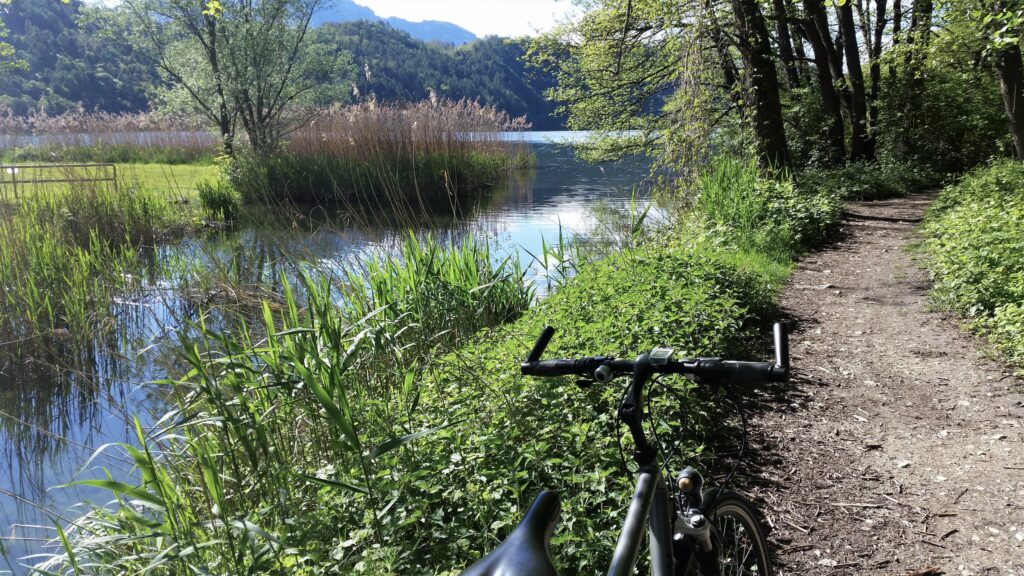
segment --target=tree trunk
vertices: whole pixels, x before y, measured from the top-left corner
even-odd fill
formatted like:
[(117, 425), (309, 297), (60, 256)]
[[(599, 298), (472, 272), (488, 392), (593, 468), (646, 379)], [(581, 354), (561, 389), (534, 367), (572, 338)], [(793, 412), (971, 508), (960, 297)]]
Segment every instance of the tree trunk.
[(224, 88), (223, 76), (220, 67), (218, 29), (218, 19), (210, 14), (203, 17), (207, 37), (205, 45), (214, 79), (218, 102), (218, 127), (220, 132), (223, 154), (230, 158), (234, 158), (234, 131), (233, 120), (230, 115), (228, 97)]
[(999, 74), (1002, 94), (1008, 120), (1009, 127), (1014, 143), (1017, 158), (1024, 160), (1024, 63), (1020, 47), (1016, 44), (996, 52), (995, 63)]
[(845, 127), (842, 115), (842, 104), (836, 89), (825, 44), (813, 22), (807, 21), (803, 27), (804, 33), (813, 51), (818, 84), (822, 103), (822, 111), (827, 120), (827, 127), (825, 144), (827, 149), (826, 161), (832, 166), (842, 165), (845, 159)]
[(905, 42), (908, 46), (905, 63), (907, 82), (906, 96), (903, 116), (907, 124), (904, 131), (903, 144), (905, 151), (910, 151), (914, 149), (913, 138), (916, 132), (918, 118), (921, 112), (922, 100), (926, 87), (924, 74), (922, 74), (920, 68), (923, 63), (925, 51), (930, 38), (931, 19), (933, 7), (933, 0), (916, 0), (912, 10), (911, 24), (906, 37)]
[(800, 84), (800, 77), (798, 68), (794, 56), (793, 45), (787, 21), (787, 17), (786, 0), (772, 0), (775, 19), (777, 37), (779, 50), (779, 54), (786, 72), (787, 86), (791, 89), (798, 87)]
[(877, 134), (879, 114), (878, 99), (880, 95), (881, 77), (881, 66), (882, 44), (886, 22), (886, 14), (887, 0), (876, 0), (876, 8), (874, 34), (872, 39), (870, 69), (869, 116), (870, 127), (876, 137)]
[(807, 59), (804, 46), (804, 42), (800, 35), (799, 26), (793, 23), (792, 30), (792, 36), (794, 40), (793, 44), (797, 65), (798, 73), (802, 85), (810, 75), (808, 70)]
[(737, 26), (738, 48), (745, 62), (750, 80), (755, 104), (753, 120), (761, 164), (766, 167), (785, 168), (789, 162), (780, 95), (779, 81), (772, 55), (768, 32), (758, 0), (733, 0), (732, 4)]
[[(853, 97), (843, 69), (843, 60), (839, 51), (833, 41), (827, 15), (824, 8), (824, 3), (820, 0), (804, 0), (805, 11), (811, 21), (811, 29), (817, 33), (817, 38), (820, 43), (819, 48), (827, 62), (831, 80), (835, 92), (842, 106), (853, 119)], [(856, 124), (853, 124), (853, 140), (857, 142)]]
[[(902, 22), (902, 11), (901, 0), (893, 0), (893, 13), (892, 36), (892, 47), (895, 48), (901, 42)], [(897, 73), (894, 64), (890, 63), (889, 70), (889, 76), (894, 79)]]
[(852, 133), (851, 160), (872, 160), (874, 156), (874, 142), (868, 130), (866, 97), (864, 79), (860, 61), (860, 57), (855, 25), (851, 3), (848, 1), (844, 4), (836, 8), (851, 87), (852, 103), (850, 110)]

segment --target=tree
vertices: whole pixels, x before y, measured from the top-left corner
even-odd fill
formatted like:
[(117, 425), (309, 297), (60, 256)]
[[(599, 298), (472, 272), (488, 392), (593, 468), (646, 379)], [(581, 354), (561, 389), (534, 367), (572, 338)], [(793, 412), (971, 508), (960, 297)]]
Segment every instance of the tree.
[(731, 0), (737, 31), (737, 47), (745, 63), (754, 101), (753, 124), (761, 165), (784, 169), (789, 164), (789, 156), (780, 97), (780, 87), (765, 20), (757, 0)]
[(241, 122), (253, 151), (261, 157), (273, 153), (284, 135), (303, 118), (295, 113), (325, 99), (325, 92), (338, 89), (337, 79), (348, 72), (347, 58), (311, 47), (307, 39), (313, 14), (323, 6), (325, 0), (123, 0), (124, 9), (136, 23), (134, 36), (130, 40), (157, 66), (170, 88), (164, 95), (165, 102), (186, 105), (218, 127), (226, 155), (234, 155), (237, 123)]
[[(16, 70), (24, 70), (28, 65), (22, 60), (18, 58), (12, 45), (2, 40), (7, 37), (7, 28), (3, 20), (0, 18), (0, 74), (4, 74)], [(13, 0), (0, 0), (0, 16), (5, 15)], [(70, 0), (61, 0), (66, 5)]]
[(984, 27), (992, 34), (990, 47), (993, 54), (994, 65), (998, 73), (1009, 128), (1014, 144), (1017, 157), (1024, 160), (1024, 59), (1022, 59), (1021, 42), (1024, 31), (1024, 5), (1018, 0), (996, 0), (991, 6), (992, 12), (986, 15), (977, 12)]
[[(639, 131), (642, 136), (614, 141), (617, 145), (600, 149), (612, 153), (660, 150), (677, 131), (702, 132), (680, 122), (712, 124), (734, 111), (752, 136), (763, 165), (782, 167), (789, 161), (779, 90), (779, 79), (765, 21), (757, 0), (731, 0), (720, 5), (714, 0), (603, 0), (587, 3), (592, 9), (580, 18), (536, 39), (527, 54), (535, 65), (554, 71), (559, 83), (548, 95), (563, 104), (571, 128), (612, 133), (625, 130)], [(705, 94), (710, 82), (720, 87)]]

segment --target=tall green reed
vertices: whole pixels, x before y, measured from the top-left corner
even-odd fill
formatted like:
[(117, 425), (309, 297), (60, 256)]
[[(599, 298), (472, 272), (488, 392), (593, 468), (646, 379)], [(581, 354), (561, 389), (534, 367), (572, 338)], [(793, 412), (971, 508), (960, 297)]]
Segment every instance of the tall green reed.
[(110, 490), (117, 500), (112, 506), (95, 508), (68, 527), (64, 551), (45, 561), (39, 569), (68, 571), (79, 562), (98, 574), (144, 571), (156, 574), (184, 573), (201, 567), (215, 573), (301, 571), (304, 567), (327, 564), (350, 570), (359, 562), (349, 541), (382, 542), (399, 526), (424, 479), (417, 472), (397, 476), (398, 463), (417, 451), (416, 440), (445, 432), (452, 421), (425, 422), (418, 412), (425, 375), (435, 357), (445, 354), (483, 328), (512, 320), (528, 308), (533, 296), (515, 259), (496, 262), (488, 246), (468, 240), (454, 245), (408, 236), (397, 257), (370, 259), (362, 270), (337, 279), (310, 271), (299, 275), (299, 293), (282, 277), (282, 305), (264, 304), (259, 318), (239, 321), (235, 329), (214, 329), (200, 322), (198, 338), (183, 337), (179, 348), (191, 369), (183, 380), (166, 383), (177, 399), (176, 406), (149, 434), (139, 434), (139, 448), (125, 446), (141, 475), (135, 480), (106, 478), (85, 483)]

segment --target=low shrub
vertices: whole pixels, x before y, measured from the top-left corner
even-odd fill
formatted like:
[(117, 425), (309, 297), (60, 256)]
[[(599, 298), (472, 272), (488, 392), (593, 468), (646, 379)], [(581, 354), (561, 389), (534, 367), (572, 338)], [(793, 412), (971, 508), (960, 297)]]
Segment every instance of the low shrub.
[(196, 184), (200, 204), (212, 217), (227, 221), (232, 221), (236, 220), (241, 210), (241, 198), (232, 185), (226, 180), (221, 179), (213, 181), (201, 181)]
[(716, 161), (698, 177), (698, 194), (693, 204), (695, 213), (731, 236), (732, 244), (751, 250), (764, 252), (786, 261), (795, 254), (819, 245), (825, 241), (838, 219), (842, 206), (839, 196), (833, 191), (825, 189), (805, 190), (795, 188), (791, 179), (778, 175), (765, 178), (754, 159), (724, 158)]
[(928, 213), (924, 227), (927, 238), (925, 246), (929, 255), (928, 266), (935, 283), (933, 296), (938, 303), (969, 320), (974, 328), (986, 335), (1018, 366), (1024, 366), (1024, 315), (1020, 306), (1024, 299), (1024, 166), (1019, 161), (1004, 160), (968, 174), (959, 183), (945, 188)]
[(826, 169), (814, 168), (803, 171), (797, 175), (797, 188), (809, 193), (830, 193), (847, 200), (878, 200), (896, 197), (937, 185), (941, 179), (940, 175), (921, 164), (892, 162), (859, 162), (848, 164), (842, 167)]

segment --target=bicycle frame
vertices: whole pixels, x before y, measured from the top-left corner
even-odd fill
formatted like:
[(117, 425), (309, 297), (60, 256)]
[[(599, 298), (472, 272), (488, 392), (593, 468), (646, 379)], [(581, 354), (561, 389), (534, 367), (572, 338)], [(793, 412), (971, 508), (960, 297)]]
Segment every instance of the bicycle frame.
[(671, 499), (659, 466), (656, 462), (641, 466), (635, 491), (609, 567), (608, 576), (628, 576), (632, 574), (641, 549), (645, 523), (649, 534), (651, 571), (653, 576), (675, 576), (674, 567), (672, 541), (672, 510)]

